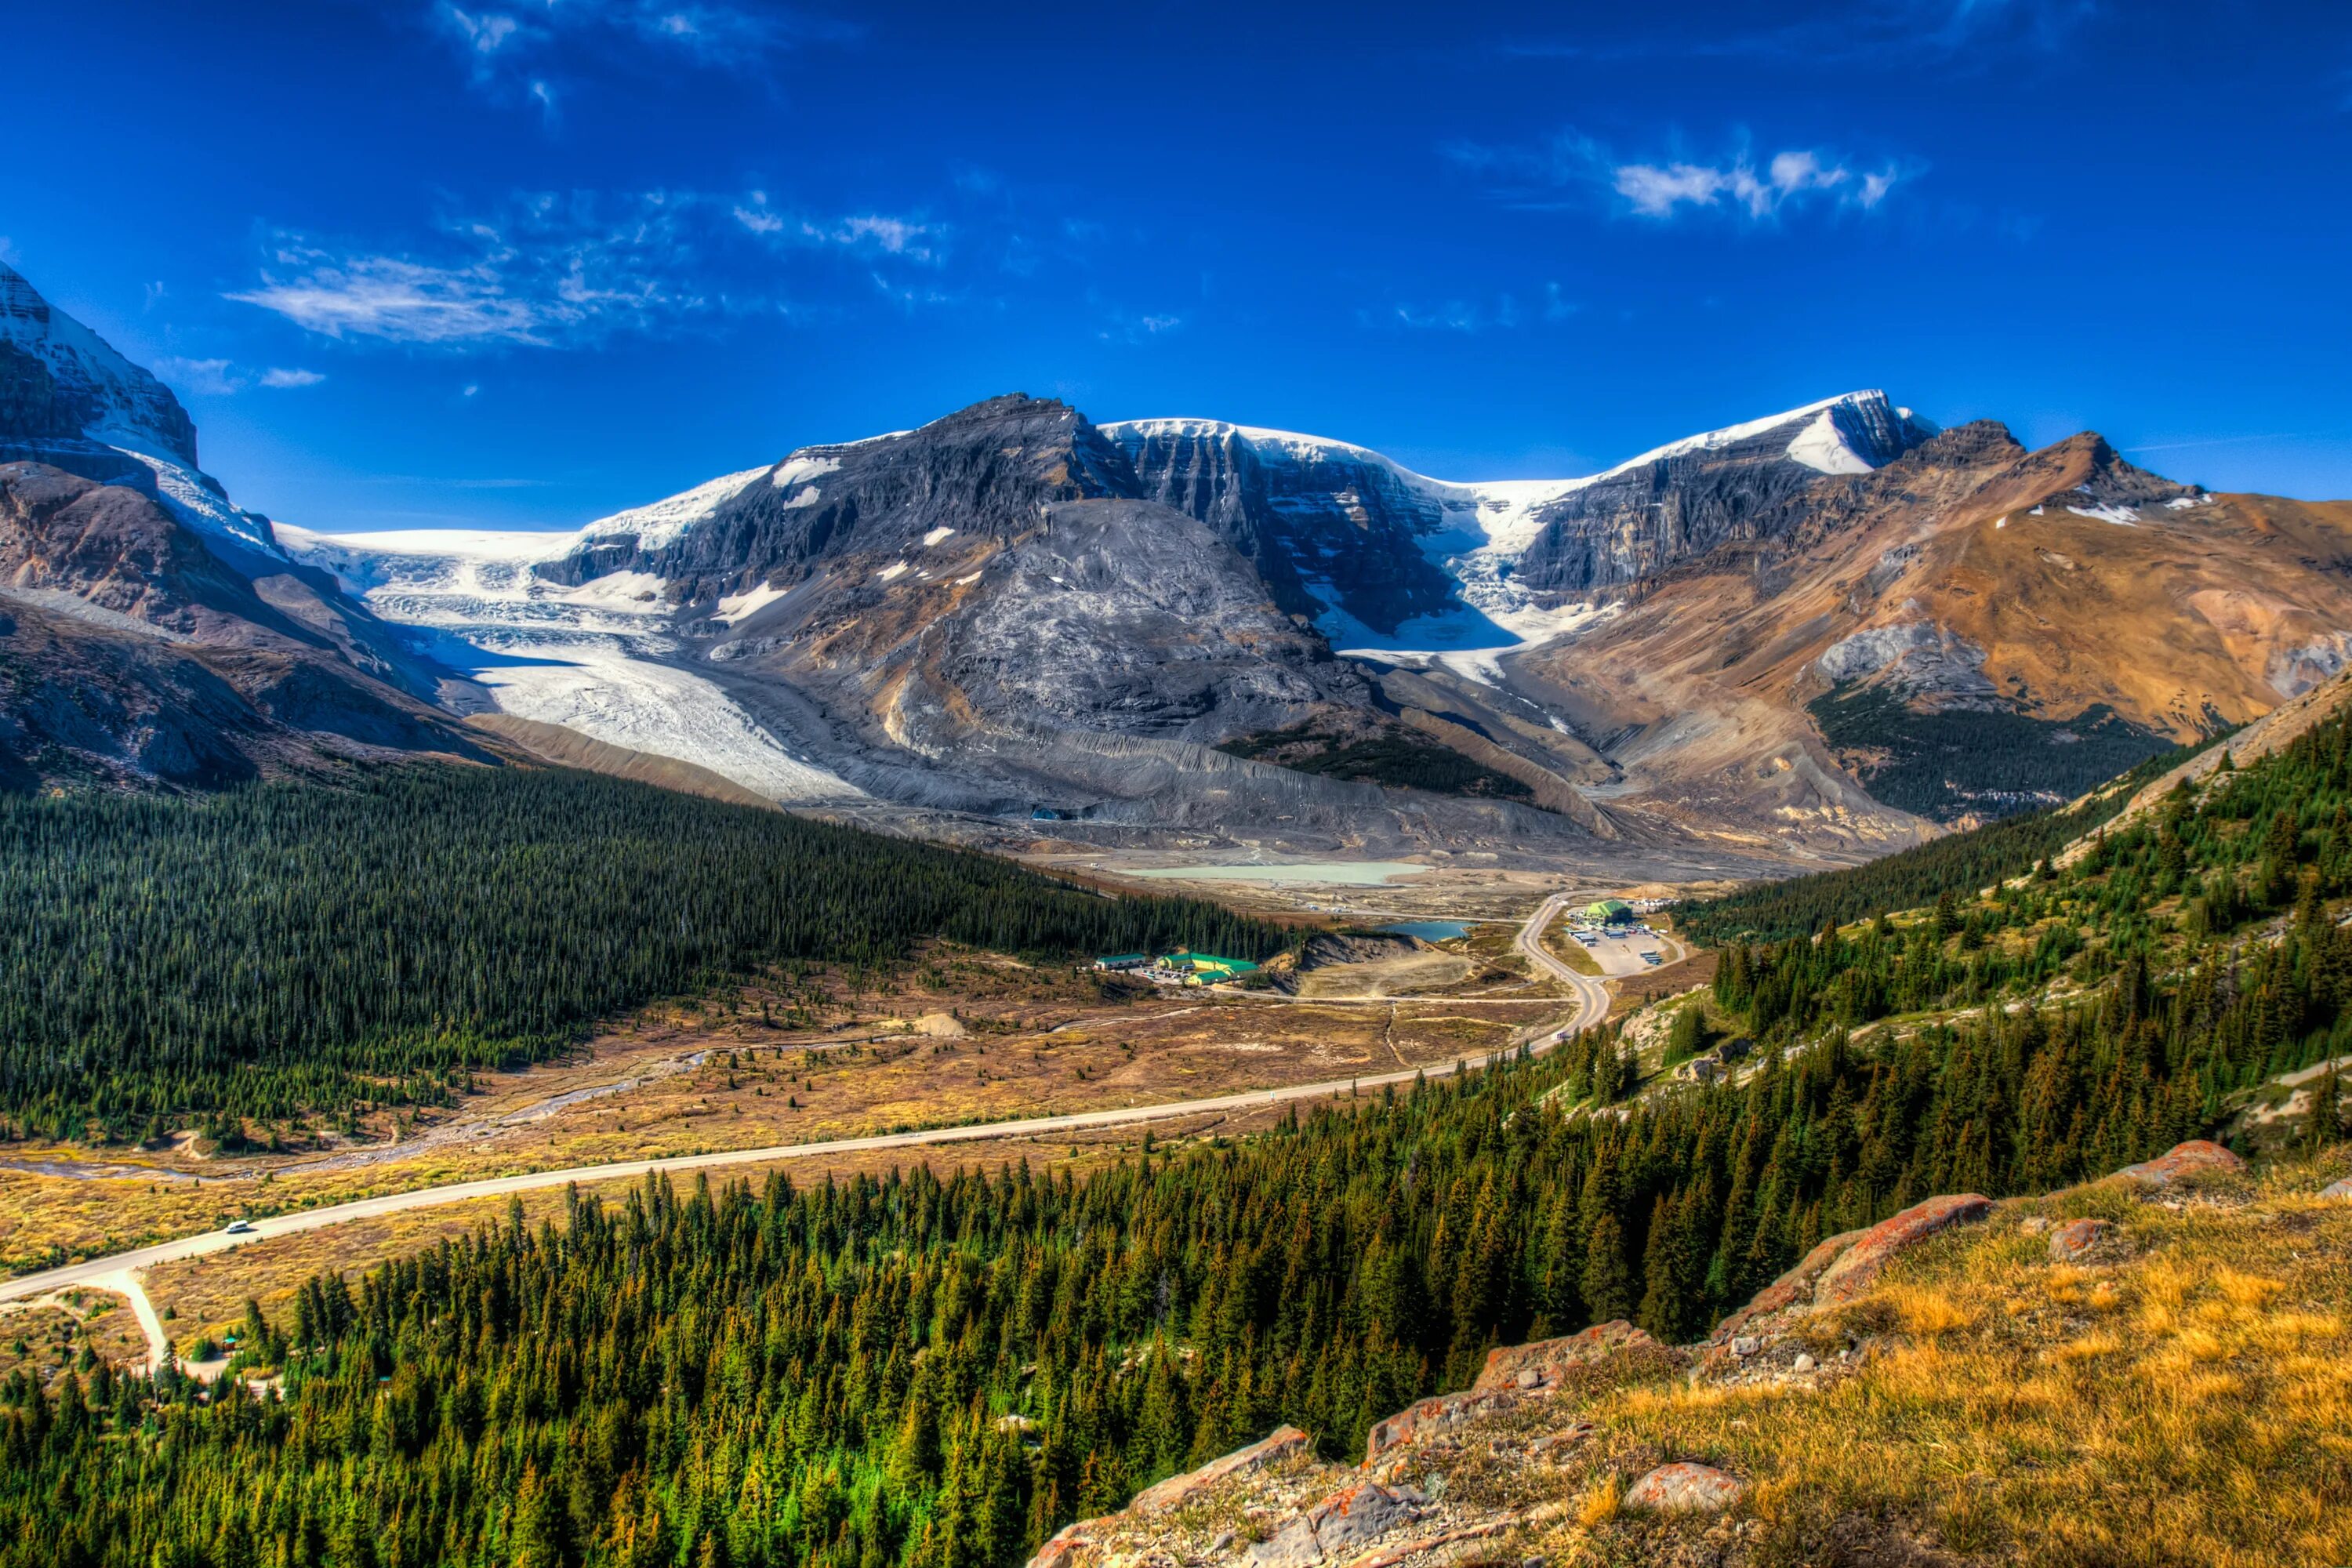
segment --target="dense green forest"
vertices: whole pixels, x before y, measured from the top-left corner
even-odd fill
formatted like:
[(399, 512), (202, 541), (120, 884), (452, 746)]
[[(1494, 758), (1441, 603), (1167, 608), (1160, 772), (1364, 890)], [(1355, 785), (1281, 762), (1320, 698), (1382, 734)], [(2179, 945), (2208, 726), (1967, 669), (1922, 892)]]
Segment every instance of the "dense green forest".
[(1930, 905), (1947, 892), (1963, 896), (2024, 872), (2117, 815), (2139, 788), (2224, 738), (2221, 734), (2153, 756), (2068, 805), (2007, 816), (1967, 832), (1951, 834), (1860, 866), (1753, 886), (1723, 897), (1682, 904), (1674, 912), (1675, 930), (1706, 945), (1719, 945), (1736, 937), (1774, 941), (1818, 932), (1825, 923), (1847, 924), (1883, 911)]
[(1807, 706), (1831, 747), (1867, 758), (1857, 771), (1873, 795), (1888, 805), (1941, 822), (2025, 810), (2038, 800), (2070, 799), (2168, 748), (2163, 739), (2097, 703), (2068, 721), (2047, 721), (2011, 711), (1959, 708), (1916, 712), (1902, 692), (1889, 688), (1847, 686), (1816, 699)]
[[(1335, 1457), (1358, 1452), (1368, 1424), (1426, 1391), (1466, 1384), (1488, 1348), (1624, 1315), (1670, 1340), (1695, 1337), (1817, 1241), (1937, 1193), (2038, 1191), (2105, 1173), (2211, 1126), (2228, 1091), (2338, 1040), (2352, 943), (2322, 900), (2352, 887), (2347, 729), (2340, 721), (2108, 834), (2081, 866), (2036, 869), (1987, 900), (1948, 896), (1923, 917), (1726, 952), (1715, 1005), (1756, 1033), (1752, 1077), (1626, 1097), (1636, 1071), (1612, 1030), (1591, 1031), (1549, 1058), (1312, 1112), (1246, 1142), (1140, 1155), (1081, 1181), (1019, 1170), (678, 1193), (651, 1179), (614, 1207), (574, 1197), (564, 1226), (501, 1226), (346, 1282), (319, 1278), (273, 1318), (249, 1312), (239, 1360), (284, 1373), (284, 1400), (203, 1402), (173, 1373), (152, 1383), (98, 1368), (41, 1390), (20, 1373), (0, 1387), (0, 1564), (638, 1564), (1003, 1568), (1066, 1521), (1116, 1507), (1139, 1485), (1296, 1421)], [(1858, 1027), (1903, 1007), (1998, 998), (2064, 975), (2076, 999), (1947, 1014), (1900, 1031)]]
[(278, 1120), (372, 1102), (445, 1103), (467, 1069), (560, 1053), (612, 1012), (780, 964), (888, 967), (928, 937), (1033, 956), (1189, 946), (1258, 959), (1280, 947), (1283, 932), (1203, 901), (1156, 897), (1106, 898), (993, 859), (577, 773), (415, 766), (382, 771), (350, 787), (277, 784), (204, 798), (87, 795), (0, 801), (0, 1116), (16, 1131), (134, 1138), (193, 1118)]

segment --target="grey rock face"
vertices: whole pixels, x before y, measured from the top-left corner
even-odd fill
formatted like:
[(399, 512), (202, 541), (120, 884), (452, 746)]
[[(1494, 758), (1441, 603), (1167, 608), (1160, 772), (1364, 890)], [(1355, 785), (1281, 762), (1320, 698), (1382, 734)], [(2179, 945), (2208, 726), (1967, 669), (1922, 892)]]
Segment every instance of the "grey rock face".
[(666, 578), (688, 600), (710, 598), (758, 585), (800, 582), (824, 561), (851, 552), (909, 550), (919, 538), (939, 529), (1003, 542), (1038, 529), (1047, 507), (1071, 500), (1138, 497), (1139, 484), (1122, 452), (1075, 410), (1063, 404), (1015, 395), (987, 400), (911, 432), (842, 446), (804, 447), (718, 507), (709, 518), (667, 540), (648, 541), (625, 534), (594, 540), (565, 561), (541, 567), (541, 574), (574, 584), (618, 570), (644, 571)]
[(950, 621), (939, 668), (985, 710), (1035, 716), (1060, 726), (1207, 740), (1295, 723), (1318, 702), (1365, 700), (1362, 679), (1274, 610), (1263, 584), (1203, 527), (1151, 502), (1106, 499), (1068, 502), (1049, 508), (1050, 527), (996, 557), (985, 569), (990, 592)]
[(1782, 505), (1816, 485), (1825, 474), (1790, 455), (1790, 444), (1809, 426), (1826, 416), (1847, 450), (1874, 469), (1932, 437), (1934, 431), (1875, 394), (1840, 402), (1822, 412), (1800, 415), (1761, 431), (1715, 446), (1688, 447), (1619, 468), (1549, 504), (1538, 514), (1543, 527), (1518, 563), (1518, 575), (1529, 586), (1571, 595), (1647, 577), (1728, 542), (1769, 537), (1776, 526), (1792, 526), (1802, 514)]
[(1329, 601), (1382, 634), (1416, 616), (1439, 614), (1453, 601), (1454, 583), (1421, 551), (1416, 540), (1444, 525), (1444, 507), (1391, 464), (1369, 452), (1331, 443), (1256, 441), (1234, 426), (1198, 420), (1150, 420), (1104, 426), (1129, 459), (1145, 496), (1206, 522), (1258, 570), (1284, 611), (1312, 617)]
[[(198, 465), (194, 424), (168, 388), (149, 372), (130, 363), (94, 333), (52, 307), (20, 273), (0, 262), (0, 438), (23, 448), (7, 455), (37, 458), (79, 473), (77, 458), (100, 458), (106, 443), (145, 444), (193, 468)], [(84, 475), (102, 482), (118, 482), (112, 472)], [(104, 459), (119, 466), (121, 459), (116, 455)]]

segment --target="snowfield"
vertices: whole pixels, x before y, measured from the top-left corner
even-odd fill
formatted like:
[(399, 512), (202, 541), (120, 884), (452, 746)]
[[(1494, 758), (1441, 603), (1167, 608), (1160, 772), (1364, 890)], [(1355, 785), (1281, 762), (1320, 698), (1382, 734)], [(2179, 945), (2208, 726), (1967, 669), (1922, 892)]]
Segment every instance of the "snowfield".
[(473, 679), (491, 690), (501, 711), (564, 726), (612, 744), (699, 764), (780, 803), (803, 804), (848, 799), (862, 794), (828, 771), (792, 756), (711, 682), (689, 672), (635, 657), (619, 639), (583, 638), (547, 643), (514, 642), (500, 649), (498, 660), (473, 670)]
[[(481, 685), (502, 711), (568, 727), (605, 742), (703, 765), (782, 804), (807, 804), (856, 798), (862, 793), (830, 772), (795, 756), (732, 702), (715, 683), (665, 661), (679, 647), (666, 632), (673, 609), (664, 580), (645, 572), (613, 572), (573, 589), (540, 578), (533, 568), (567, 555), (588, 533), (423, 531), (332, 535), (285, 526), (278, 535), (289, 555), (331, 573), (383, 619), (416, 628), (428, 657)], [(689, 515), (768, 473), (762, 468), (589, 526), (593, 530), (692, 526)], [(733, 623), (784, 595), (765, 585), (719, 602), (719, 618)]]

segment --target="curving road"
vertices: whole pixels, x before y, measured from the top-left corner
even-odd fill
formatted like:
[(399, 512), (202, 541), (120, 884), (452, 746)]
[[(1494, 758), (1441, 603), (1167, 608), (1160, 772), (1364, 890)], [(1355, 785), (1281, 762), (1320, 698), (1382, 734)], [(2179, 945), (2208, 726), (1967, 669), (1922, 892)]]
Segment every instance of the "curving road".
[[(138, 1304), (136, 1270), (224, 1250), (245, 1242), (287, 1236), (425, 1207), (555, 1187), (637, 1178), (655, 1172), (679, 1173), (721, 1167), (1081, 1131), (1245, 1110), (1453, 1075), (1486, 1065), (1484, 1059), (1200, 1099), (821, 1142), (556, 1169), (425, 1187), (250, 1221), (250, 1231), (237, 1236), (215, 1230), (0, 1281), (0, 1301), (37, 1296), (76, 1285), (120, 1290)], [(1573, 994), (1577, 1009), (1568, 1019), (1529, 1042), (1535, 1054), (1546, 1053), (1569, 1036), (1606, 1018), (1610, 999), (1601, 981), (1577, 973), (1542, 946), (1539, 934), (1559, 917), (1569, 895), (1558, 894), (1546, 900), (1521, 928), (1517, 946), (1538, 970), (1565, 983)], [(150, 1326), (151, 1346), (160, 1339), (160, 1326)]]

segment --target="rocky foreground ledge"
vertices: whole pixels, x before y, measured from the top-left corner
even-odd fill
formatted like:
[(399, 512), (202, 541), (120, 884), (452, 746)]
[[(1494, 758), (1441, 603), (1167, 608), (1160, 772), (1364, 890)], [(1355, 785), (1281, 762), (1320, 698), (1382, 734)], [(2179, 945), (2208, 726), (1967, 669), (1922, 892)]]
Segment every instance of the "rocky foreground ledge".
[[(1146, 1489), (1123, 1511), (1066, 1527), (1031, 1559), (1030, 1568), (1390, 1568), (1494, 1563), (1537, 1568), (1550, 1556), (1601, 1561), (1725, 1563), (1781, 1559), (1761, 1546), (1790, 1532), (1799, 1482), (1746, 1475), (1730, 1444), (1700, 1441), (1702, 1428), (1740, 1433), (1801, 1419), (1887, 1368), (1911, 1377), (1944, 1331), (1990, 1315), (1947, 1293), (1885, 1277), (1895, 1260), (1963, 1228), (1985, 1226), (2012, 1278), (2063, 1304), (2055, 1315), (2012, 1299), (2003, 1310), (2019, 1323), (2051, 1323), (2042, 1361), (2109, 1352), (2077, 1331), (2098, 1302), (2122, 1300), (2098, 1272), (2136, 1258), (2137, 1238), (2194, 1205), (2220, 1214), (2252, 1208), (2253, 1180), (2231, 1151), (2200, 1140), (2072, 1193), (1997, 1204), (1979, 1194), (1938, 1195), (1869, 1228), (1828, 1239), (1697, 1344), (1668, 1346), (1623, 1321), (1493, 1352), (1471, 1388), (1421, 1400), (1371, 1427), (1358, 1468), (1320, 1461), (1307, 1434), (1286, 1426), (1263, 1441)], [(1843, 1502), (1828, 1511), (1831, 1550), (1857, 1561), (1937, 1563), (1969, 1560), (1935, 1548), (1933, 1524), (1916, 1519), (1864, 1518)], [(2346, 1257), (2352, 1259), (2352, 1224), (2332, 1215), (2350, 1179), (2318, 1194)], [(1679, 1451), (1656, 1435), (1684, 1408), (1699, 1413)], [(1786, 1442), (1838, 1445), (1841, 1434), (1791, 1429)], [(2292, 1201), (2315, 1210), (2307, 1190)]]

